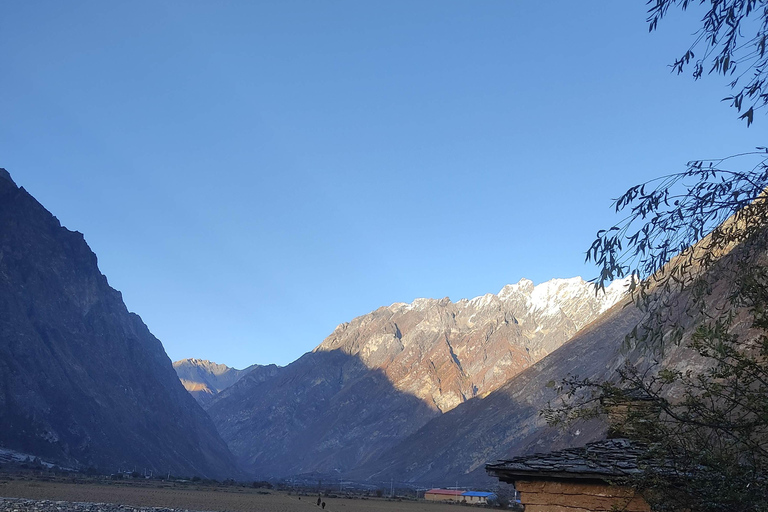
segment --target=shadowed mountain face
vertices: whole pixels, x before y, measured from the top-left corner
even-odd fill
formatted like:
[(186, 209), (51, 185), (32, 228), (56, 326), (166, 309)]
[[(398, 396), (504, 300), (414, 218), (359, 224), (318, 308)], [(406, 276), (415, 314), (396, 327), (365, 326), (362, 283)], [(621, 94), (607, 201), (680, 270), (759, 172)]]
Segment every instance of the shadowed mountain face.
[(264, 366), (255, 364), (240, 370), (205, 360), (189, 358), (172, 363), (174, 368), (185, 389), (204, 407), (211, 401), (214, 396), (232, 385), (245, 375), (253, 371), (257, 371), (266, 378), (273, 375), (278, 371), (279, 367), (273, 364)]
[(367, 463), (385, 454), (432, 419), (470, 399), (487, 394), (553, 350), (622, 296), (622, 283), (615, 284), (606, 295), (595, 296), (593, 287), (579, 278), (553, 281), (535, 287), (527, 280), (505, 287), (500, 293), (454, 303), (449, 300), (418, 299), (412, 304), (395, 303), (341, 325), (313, 351), (268, 377), (252, 372), (214, 398), (207, 408), (220, 433), (246, 469), (260, 476), (285, 476), (312, 472), (337, 474)]
[(0, 169), (0, 426), (0, 446), (76, 466), (93, 466), (106, 470), (133, 467), (183, 475), (221, 477), (236, 474), (234, 459), (216, 432), (210, 419), (181, 385), (162, 346), (137, 315), (128, 312), (119, 293), (108, 285), (107, 280), (98, 270), (96, 258), (80, 233), (69, 231), (22, 188), (17, 188), (6, 171)]
[(306, 354), (296, 361), (280, 369), (275, 376), (265, 378), (257, 372), (251, 372), (234, 385), (219, 394), (208, 409), (220, 432), (247, 470), (258, 476), (282, 476), (313, 472), (338, 475), (338, 471), (349, 469), (381, 455), (388, 449), (439, 413), (415, 397), (396, 390), (381, 370), (370, 370), (357, 358), (336, 350)]

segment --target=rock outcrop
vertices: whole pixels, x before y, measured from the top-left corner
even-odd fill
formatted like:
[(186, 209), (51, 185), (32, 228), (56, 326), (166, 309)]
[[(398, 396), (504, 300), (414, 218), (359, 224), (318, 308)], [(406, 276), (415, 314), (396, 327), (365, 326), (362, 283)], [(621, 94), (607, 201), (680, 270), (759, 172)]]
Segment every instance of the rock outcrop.
[(214, 477), (236, 475), (235, 461), (207, 415), (181, 385), (162, 346), (137, 315), (127, 311), (120, 293), (109, 286), (82, 234), (68, 230), (24, 189), (17, 187), (5, 170), (0, 170), (0, 426), (0, 446), (75, 467), (93, 466), (106, 471), (129, 467), (146, 468), (157, 472)]

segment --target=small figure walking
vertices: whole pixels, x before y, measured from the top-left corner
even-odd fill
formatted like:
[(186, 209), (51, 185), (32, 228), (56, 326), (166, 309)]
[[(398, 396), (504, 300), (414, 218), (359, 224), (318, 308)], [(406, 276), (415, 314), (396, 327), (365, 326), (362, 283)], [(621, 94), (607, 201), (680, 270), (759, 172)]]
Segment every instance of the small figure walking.
[(324, 508), (325, 510), (326, 503), (324, 502), (323, 501), (321, 506), (323, 510)]

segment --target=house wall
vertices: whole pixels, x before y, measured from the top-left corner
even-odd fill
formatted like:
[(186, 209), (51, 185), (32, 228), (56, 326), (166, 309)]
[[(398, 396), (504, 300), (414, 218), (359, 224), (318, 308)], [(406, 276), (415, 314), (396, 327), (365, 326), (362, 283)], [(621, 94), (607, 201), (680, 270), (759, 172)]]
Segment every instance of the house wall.
[(425, 500), (430, 501), (459, 501), (462, 497), (459, 495), (437, 494), (427, 493), (425, 495)]
[(599, 512), (617, 510), (621, 510), (625, 512), (650, 512), (650, 507), (647, 502), (632, 489), (628, 487), (580, 481), (549, 481), (532, 480), (528, 481), (515, 481), (515, 487), (520, 493), (520, 499), (525, 508), (526, 512)]

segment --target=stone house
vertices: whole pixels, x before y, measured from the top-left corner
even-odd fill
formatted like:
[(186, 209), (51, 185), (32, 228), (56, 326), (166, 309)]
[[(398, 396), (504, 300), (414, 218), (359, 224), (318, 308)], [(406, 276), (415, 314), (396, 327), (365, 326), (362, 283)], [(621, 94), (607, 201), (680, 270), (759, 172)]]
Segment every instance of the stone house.
[(584, 447), (567, 449), (549, 453), (521, 456), (486, 465), (486, 472), (504, 482), (513, 484), (520, 494), (520, 499), (527, 512), (597, 512), (619, 510), (627, 512), (650, 512), (650, 506), (633, 488), (614, 483), (639, 471), (638, 461), (645, 451), (627, 439), (618, 438), (588, 444)]

